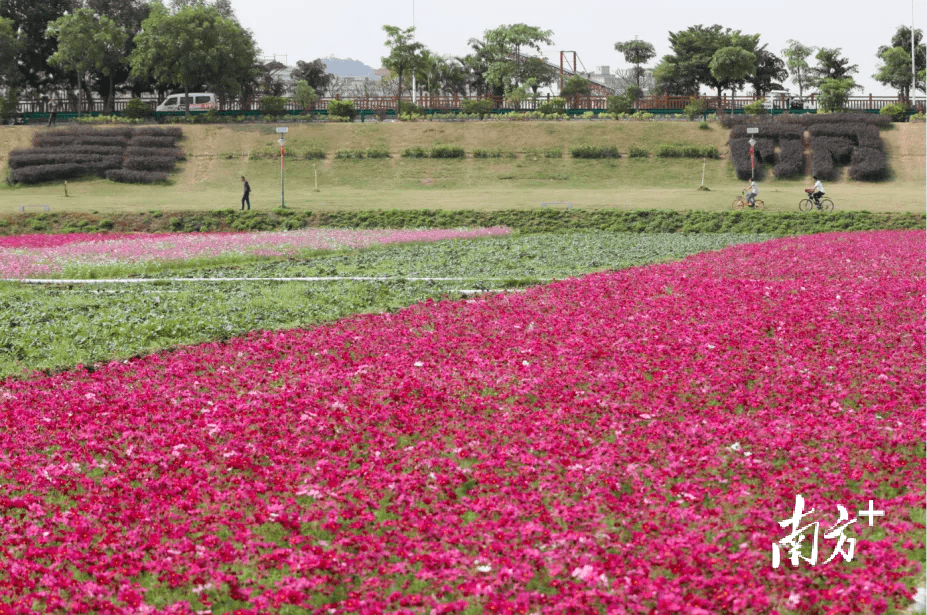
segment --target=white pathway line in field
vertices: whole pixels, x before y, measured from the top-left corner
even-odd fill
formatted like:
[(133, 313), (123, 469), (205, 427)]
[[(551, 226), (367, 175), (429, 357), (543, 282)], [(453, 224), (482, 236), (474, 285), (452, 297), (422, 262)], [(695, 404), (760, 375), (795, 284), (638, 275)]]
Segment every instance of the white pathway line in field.
[(379, 277), (346, 276), (342, 277), (335, 276), (331, 277), (226, 277), (204, 278), (137, 278), (115, 279), (10, 279), (5, 281), (29, 284), (119, 284), (146, 283), (203, 282), (278, 281), (420, 281), (466, 281), (475, 280), (498, 281), (505, 280), (510, 278), (494, 278), (477, 276), (461, 277), (411, 277), (401, 276)]

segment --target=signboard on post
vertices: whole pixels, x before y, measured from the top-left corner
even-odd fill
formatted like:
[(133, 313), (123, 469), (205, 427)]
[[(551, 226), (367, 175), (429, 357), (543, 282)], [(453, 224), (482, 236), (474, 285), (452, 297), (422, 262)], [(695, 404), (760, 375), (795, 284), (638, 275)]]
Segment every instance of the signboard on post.
[[(755, 139), (751, 136), (749, 140), (750, 148), (751, 170), (751, 180), (754, 179), (755, 157), (754, 153)], [(748, 127), (746, 130), (747, 133), (751, 135), (758, 134), (758, 127)]]

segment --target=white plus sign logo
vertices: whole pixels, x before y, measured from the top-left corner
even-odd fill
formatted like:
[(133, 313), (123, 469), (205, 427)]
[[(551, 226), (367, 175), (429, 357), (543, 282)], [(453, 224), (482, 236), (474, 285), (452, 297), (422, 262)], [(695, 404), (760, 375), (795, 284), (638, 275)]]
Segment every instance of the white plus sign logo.
[(884, 511), (877, 510), (873, 510), (873, 502), (871, 499), (869, 502), (869, 506), (867, 510), (860, 510), (858, 513), (860, 517), (868, 517), (869, 524), (870, 528), (873, 524), (873, 517), (881, 517), (885, 515)]

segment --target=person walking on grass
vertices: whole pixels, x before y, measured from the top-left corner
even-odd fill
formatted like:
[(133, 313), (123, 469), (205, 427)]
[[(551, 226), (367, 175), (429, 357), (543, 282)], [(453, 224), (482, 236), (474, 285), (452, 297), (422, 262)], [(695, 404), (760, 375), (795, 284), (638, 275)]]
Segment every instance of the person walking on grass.
[(241, 176), (241, 180), (243, 184), (243, 194), (241, 202), (241, 210), (245, 210), (245, 207), (247, 203), (247, 209), (250, 210), (250, 200), (249, 196), (251, 191), (250, 185), (244, 176)]

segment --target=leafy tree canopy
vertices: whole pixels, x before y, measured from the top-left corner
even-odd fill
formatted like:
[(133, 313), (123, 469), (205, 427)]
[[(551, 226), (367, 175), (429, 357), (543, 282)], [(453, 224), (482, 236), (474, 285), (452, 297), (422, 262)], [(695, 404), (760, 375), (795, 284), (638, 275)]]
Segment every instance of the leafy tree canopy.
[(709, 27), (697, 25), (678, 32), (670, 32), (669, 37), (673, 53), (665, 56), (654, 72), (658, 88), (666, 93), (681, 95), (697, 94), (700, 86), (704, 85), (716, 89), (720, 98), (721, 88), (730, 86), (729, 79), (716, 77), (727, 72), (712, 72), (710, 65), (716, 53), (723, 48), (738, 47), (752, 54), (756, 51), (759, 35), (744, 35), (738, 30), (732, 30), (716, 24)]
[(414, 40), (415, 27), (411, 27), (404, 30), (394, 26), (384, 25), (383, 29), (387, 34), (387, 41), (383, 44), (390, 49), (390, 54), (381, 59), (384, 67), (388, 69), (398, 77), (398, 95), (397, 110), (401, 104), (403, 75), (411, 75), (419, 63), (419, 54), (424, 49), (424, 45)]
[(641, 66), (656, 56), (656, 52), (653, 45), (645, 41), (634, 39), (634, 40), (622, 42), (616, 42), (614, 46), (615, 50), (623, 54), (626, 62), (634, 65), (635, 81), (636, 86), (641, 89), (641, 79), (644, 74), (644, 70)]
[(221, 15), (215, 7), (191, 6), (171, 14), (162, 6), (154, 4), (150, 16), (143, 22), (143, 30), (136, 38), (136, 48), (130, 59), (133, 75), (153, 77), (156, 82), (167, 86), (180, 85), (186, 94), (193, 88), (206, 85), (221, 94), (238, 93), (253, 80), (257, 72), (255, 68), (257, 51), (253, 39), (238, 23)]
[(811, 83), (818, 86), (824, 79), (831, 79), (840, 80), (858, 73), (858, 65), (849, 65), (849, 59), (840, 56), (842, 50), (839, 48), (820, 48), (815, 56), (818, 64), (810, 69)]
[(806, 46), (798, 41), (789, 39), (788, 43), (788, 47), (782, 50), (784, 56), (786, 61), (786, 66), (791, 76), (791, 80), (799, 87), (799, 96), (803, 96), (805, 88), (811, 85), (811, 76), (810, 72), (811, 68), (806, 59), (815, 51), (813, 47)]
[(48, 59), (49, 64), (62, 67), (76, 74), (79, 91), (85, 74), (92, 70), (98, 70), (107, 75), (123, 62), (122, 52), (127, 36), (121, 27), (108, 17), (95, 14), (93, 10), (86, 8), (81, 8), (48, 24), (46, 35), (58, 41), (57, 51)]
[(15, 57), (22, 81), (29, 86), (40, 90), (58, 81), (60, 76), (47, 61), (57, 50), (57, 39), (46, 37), (45, 33), (49, 22), (53, 21), (77, 8), (78, 4), (77, 0), (0, 0), (0, 18), (10, 19), (13, 23), (12, 30), (17, 33), (21, 44)]
[(9, 19), (0, 18), (0, 87), (11, 88), (19, 84), (21, 77), (16, 59), (21, 50), (22, 44), (16, 34), (13, 27), (13, 21)]
[[(876, 80), (897, 90), (902, 98), (909, 99), (912, 79), (911, 60), (911, 31), (908, 27), (900, 26), (891, 40), (892, 46), (881, 46), (878, 51), (877, 56), (881, 62), (878, 72), (873, 76)], [(915, 56), (916, 88), (923, 92), (925, 88), (923, 74), (927, 62), (927, 51), (922, 44), (923, 32), (917, 28), (914, 32)]]
[(327, 73), (327, 65), (320, 59), (316, 59), (310, 62), (300, 61), (296, 61), (296, 67), (291, 74), (292, 79), (299, 81), (304, 81), (320, 96), (324, 96), (331, 84), (334, 75)]

